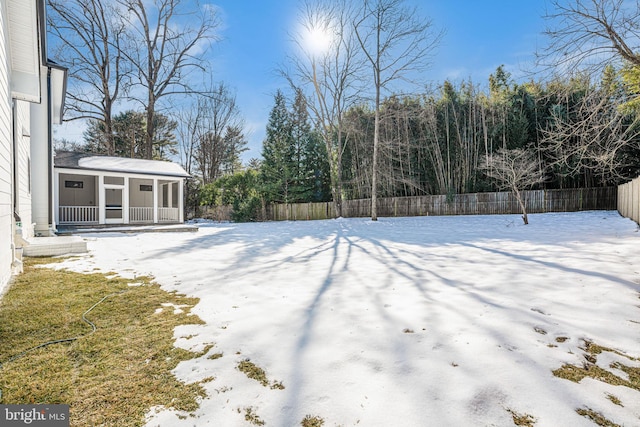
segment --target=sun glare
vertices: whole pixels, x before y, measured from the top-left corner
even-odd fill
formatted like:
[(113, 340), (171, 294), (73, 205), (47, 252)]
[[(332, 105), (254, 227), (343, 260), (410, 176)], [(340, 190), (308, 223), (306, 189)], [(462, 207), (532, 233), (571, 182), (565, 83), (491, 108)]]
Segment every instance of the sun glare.
[(307, 28), (304, 35), (304, 42), (305, 48), (307, 52), (313, 55), (322, 55), (328, 51), (332, 40), (331, 34), (329, 33), (328, 29), (319, 27), (314, 27), (310, 28)]

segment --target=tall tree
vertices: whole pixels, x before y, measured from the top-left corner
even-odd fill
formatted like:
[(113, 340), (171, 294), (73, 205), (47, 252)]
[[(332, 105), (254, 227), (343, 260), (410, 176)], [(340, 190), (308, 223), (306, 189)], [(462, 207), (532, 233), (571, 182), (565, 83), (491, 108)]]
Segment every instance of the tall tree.
[(182, 144), (191, 143), (191, 151), (195, 165), (205, 184), (213, 181), (225, 173), (232, 173), (239, 167), (240, 155), (246, 148), (246, 139), (244, 135), (244, 122), (237, 105), (235, 95), (225, 83), (216, 83), (208, 91), (209, 95), (203, 96), (198, 96), (187, 117), (190, 121), (182, 123), (183, 131), (183, 135), (189, 139)]
[(127, 72), (129, 65), (124, 61), (121, 46), (125, 25), (119, 18), (113, 5), (99, 0), (48, 0), (48, 27), (56, 52), (54, 56), (69, 69), (66, 109), (69, 120), (88, 119), (98, 121), (104, 130), (101, 134), (104, 138), (97, 142), (102, 146), (100, 150), (110, 155), (114, 155), (116, 150), (113, 132), (113, 122), (114, 106), (123, 94), (122, 89), (128, 82)]
[(538, 54), (539, 65), (571, 70), (577, 67), (600, 72), (612, 59), (625, 61), (634, 66), (640, 66), (640, 3), (623, 0), (552, 0), (550, 11), (545, 17), (549, 24), (545, 32), (550, 42)]
[[(102, 143), (105, 139), (106, 130), (103, 122), (96, 120), (90, 120), (84, 133), (85, 151), (113, 155), (120, 157), (139, 158), (145, 158), (144, 147), (144, 138), (146, 134), (146, 113), (129, 110), (114, 115), (111, 133), (113, 137), (115, 151), (111, 153), (106, 152)], [(157, 113), (154, 119), (154, 125), (156, 129), (154, 144), (154, 159), (166, 160), (176, 153), (175, 147), (177, 143), (175, 133), (177, 123), (166, 116)]]
[(192, 85), (196, 71), (205, 71), (204, 62), (204, 54), (209, 43), (216, 39), (215, 31), (219, 24), (216, 9), (207, 5), (200, 5), (198, 1), (175, 0), (116, 0), (121, 7), (121, 18), (127, 25), (127, 45), (121, 50), (133, 67), (135, 76), (134, 82), (142, 91), (133, 88), (130, 96), (144, 106), (148, 124), (145, 137), (145, 156), (150, 159), (153, 154), (153, 142), (156, 129), (153, 124), (153, 118), (162, 100), (169, 97), (204, 91)]
[(422, 17), (417, 8), (406, 6), (404, 0), (364, 0), (360, 14), (355, 23), (355, 34), (364, 54), (369, 62), (374, 90), (374, 103), (375, 109), (373, 151), (371, 182), (371, 220), (377, 220), (378, 151), (380, 142), (380, 111), (382, 91), (391, 89), (390, 85), (401, 79), (407, 81), (415, 78), (429, 66), (433, 51), (441, 39), (442, 33), (435, 32), (431, 21)]
[(332, 199), (338, 216), (342, 216), (343, 182), (342, 173), (343, 169), (342, 160), (347, 144), (343, 122), (344, 113), (358, 102), (362, 82), (361, 75), (363, 62), (360, 57), (356, 39), (352, 30), (355, 14), (357, 10), (353, 3), (347, 0), (316, 0), (303, 3), (299, 18), (301, 30), (293, 38), (298, 48), (297, 54), (288, 57), (293, 71), (283, 70), (283, 73), (293, 87), (304, 90), (315, 127), (324, 142), (327, 161), (330, 168), (330, 178)]
[(293, 182), (292, 189), (292, 200), (296, 202), (304, 202), (309, 200), (313, 192), (313, 183), (312, 176), (315, 166), (310, 164), (311, 159), (309, 150), (310, 146), (314, 141), (312, 140), (313, 136), (311, 125), (310, 126), (306, 99), (302, 91), (299, 88), (295, 93), (294, 101), (291, 107), (290, 116), (291, 138), (293, 158), (292, 165), (293, 166), (292, 175)]
[(266, 131), (266, 136), (263, 146), (262, 154), (263, 160), (260, 168), (266, 202), (290, 203), (292, 199), (293, 169), (292, 160), (294, 156), (292, 145), (290, 117), (286, 102), (286, 98), (279, 89), (274, 97), (274, 106), (270, 113)]
[[(583, 94), (565, 108), (556, 108), (551, 111), (551, 120), (549, 126), (544, 129), (541, 144), (549, 158), (549, 162), (562, 174), (569, 176), (594, 176), (596, 181), (604, 185), (617, 184), (626, 178), (633, 178), (638, 168), (638, 153), (640, 153), (640, 127), (635, 116), (620, 109), (611, 86), (594, 87), (588, 84)], [(582, 185), (595, 185), (595, 182), (587, 182)]]

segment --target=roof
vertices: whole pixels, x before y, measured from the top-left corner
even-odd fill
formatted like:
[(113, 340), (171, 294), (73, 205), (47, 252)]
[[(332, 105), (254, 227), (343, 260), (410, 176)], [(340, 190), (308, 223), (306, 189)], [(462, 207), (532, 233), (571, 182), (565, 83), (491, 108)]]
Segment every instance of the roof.
[(176, 163), (167, 161), (136, 159), (98, 155), (93, 153), (69, 152), (58, 152), (54, 158), (54, 167), (61, 168), (113, 172), (132, 173), (151, 175), (156, 175), (188, 178), (190, 176), (181, 166)]
[(9, 52), (8, 53), (11, 72), (11, 89), (12, 97), (30, 102), (40, 103), (41, 94), (40, 67), (43, 62), (42, 57), (46, 47), (45, 43), (46, 35), (39, 32), (44, 28), (44, 0), (8, 0), (6, 4), (6, 17), (3, 15), (3, 23), (8, 29)]

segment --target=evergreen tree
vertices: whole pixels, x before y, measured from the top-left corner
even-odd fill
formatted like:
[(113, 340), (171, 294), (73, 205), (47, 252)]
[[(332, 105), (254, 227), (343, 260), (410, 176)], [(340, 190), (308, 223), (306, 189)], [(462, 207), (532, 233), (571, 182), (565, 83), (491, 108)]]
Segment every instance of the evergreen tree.
[(148, 157), (145, 151), (146, 117), (145, 113), (129, 110), (120, 113), (113, 117), (112, 127), (113, 135), (107, 135), (103, 121), (93, 120), (89, 121), (88, 127), (84, 134), (84, 149), (89, 152), (104, 154), (109, 154), (105, 142), (108, 138), (114, 142), (114, 155), (118, 157), (167, 159), (176, 153), (177, 140), (175, 136), (176, 122), (161, 114), (156, 114), (154, 119), (156, 132), (153, 144), (153, 155)]
[(311, 132), (311, 126), (309, 123), (306, 100), (302, 92), (298, 89), (289, 115), (291, 128), (291, 140), (293, 156), (292, 161), (292, 179), (293, 179), (291, 191), (293, 202), (302, 202), (307, 201), (311, 194), (312, 190), (310, 183), (310, 177), (307, 173), (307, 165), (306, 150), (309, 143)]
[(315, 202), (331, 201), (331, 186), (330, 167), (327, 159), (326, 146), (320, 134), (315, 131), (310, 131), (305, 148), (305, 174), (307, 178), (307, 187), (309, 191), (306, 201)]
[(289, 203), (293, 200), (292, 187), (294, 183), (295, 164), (292, 160), (294, 156), (290, 118), (284, 95), (279, 89), (274, 98), (275, 104), (270, 113), (266, 131), (266, 137), (263, 143), (261, 171), (261, 176), (263, 184), (263, 191), (267, 202)]

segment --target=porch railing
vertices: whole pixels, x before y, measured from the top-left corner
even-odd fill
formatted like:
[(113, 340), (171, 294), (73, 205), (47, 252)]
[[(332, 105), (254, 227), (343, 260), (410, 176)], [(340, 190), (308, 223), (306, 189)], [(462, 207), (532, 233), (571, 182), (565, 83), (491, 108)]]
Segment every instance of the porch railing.
[(59, 224), (71, 224), (94, 223), (98, 223), (98, 207), (94, 206), (59, 206)]
[(166, 208), (158, 208), (158, 222), (179, 222), (179, 208)]
[(148, 222), (153, 223), (153, 211), (154, 211), (153, 207), (130, 207), (129, 214), (129, 221), (133, 223), (134, 222)]
[[(59, 224), (81, 224), (98, 223), (99, 219), (98, 211), (98, 207), (94, 206), (59, 206)], [(153, 223), (154, 207), (129, 207), (129, 222), (146, 223)], [(179, 208), (158, 208), (158, 222), (179, 222)]]

